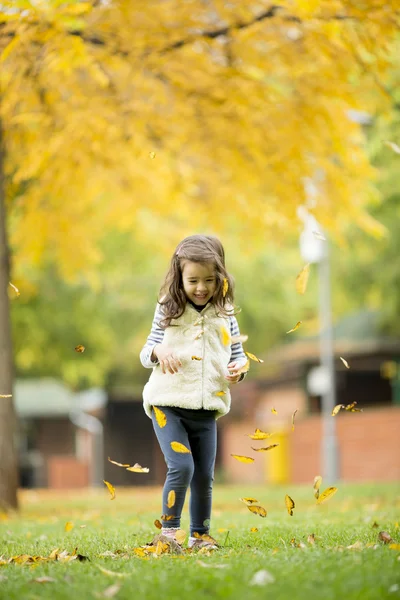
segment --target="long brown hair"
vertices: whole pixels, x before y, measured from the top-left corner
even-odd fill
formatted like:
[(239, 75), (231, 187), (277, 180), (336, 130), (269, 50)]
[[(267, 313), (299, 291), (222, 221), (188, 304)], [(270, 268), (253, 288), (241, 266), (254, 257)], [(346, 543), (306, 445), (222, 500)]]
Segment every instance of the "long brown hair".
[[(234, 279), (226, 270), (224, 249), (217, 237), (197, 234), (188, 237), (179, 243), (173, 254), (169, 268), (159, 294), (159, 301), (164, 317), (160, 324), (163, 329), (170, 326), (171, 320), (178, 318), (183, 314), (186, 306), (187, 300), (183, 287), (182, 273), (184, 261), (187, 260), (192, 262), (212, 264), (215, 268), (216, 282), (216, 289), (211, 301), (217, 309), (217, 313), (226, 316), (233, 314), (232, 309), (234, 305)], [(223, 286), (225, 278), (229, 284), (225, 297), (223, 295)]]

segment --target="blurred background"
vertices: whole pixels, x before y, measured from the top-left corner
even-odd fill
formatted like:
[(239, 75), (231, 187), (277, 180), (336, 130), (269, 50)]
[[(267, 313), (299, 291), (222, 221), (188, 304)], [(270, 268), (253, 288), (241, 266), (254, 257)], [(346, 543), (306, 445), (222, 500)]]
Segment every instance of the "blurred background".
[[(232, 388), (232, 411), (220, 421), (216, 480), (220, 482), (308, 483), (321, 473), (328, 482), (399, 480), (400, 476), (400, 191), (398, 173), (400, 164), (399, 15), (395, 2), (303, 1), (280, 2), (169, 0), (78, 2), (18, 0), (0, 3), (2, 182), (2, 257), (10, 256), (11, 271), (2, 268), (1, 331), (11, 322), (13, 346), (4, 333), (1, 344), (2, 357), (13, 354), (14, 374), (13, 401), (2, 400), (0, 443), (3, 485), (8, 481), (6, 450), (15, 438), (19, 484), (23, 487), (71, 488), (102, 484), (103, 478), (116, 485), (152, 485), (164, 482), (165, 464), (142, 404), (142, 390), (150, 373), (140, 365), (139, 353), (149, 333), (157, 298), (173, 250), (183, 237), (198, 232), (217, 235), (225, 246), (228, 270), (235, 277), (239, 327), (249, 337), (244, 348), (264, 361), (252, 364), (245, 381)], [(239, 464), (230, 454), (248, 455), (255, 427), (274, 434), (275, 450), (259, 454), (254, 465)], [(113, 467), (107, 459), (150, 467), (149, 475), (137, 474)], [(296, 276), (310, 263), (309, 282), (303, 294), (296, 287)], [(11, 371), (4, 357), (0, 392), (5, 394)], [(334, 405), (355, 403), (363, 412), (343, 410), (331, 417)]]

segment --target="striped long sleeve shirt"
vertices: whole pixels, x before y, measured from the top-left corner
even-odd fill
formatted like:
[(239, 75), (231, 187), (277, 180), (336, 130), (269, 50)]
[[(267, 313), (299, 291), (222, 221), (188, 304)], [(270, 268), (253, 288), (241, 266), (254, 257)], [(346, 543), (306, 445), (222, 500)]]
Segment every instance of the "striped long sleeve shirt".
[[(164, 329), (161, 328), (159, 324), (163, 317), (161, 307), (157, 302), (157, 304), (150, 333), (144, 346), (141, 351), (140, 358), (142, 365), (146, 368), (152, 368), (158, 364), (158, 360), (152, 362), (151, 357), (152, 353), (155, 346), (162, 343), (164, 336)], [(247, 358), (244, 352), (241, 342), (236, 342), (231, 345), (231, 353), (230, 362), (236, 361), (242, 366), (247, 362)], [(233, 316), (229, 316), (231, 337), (238, 336), (240, 335), (239, 327), (236, 318)]]

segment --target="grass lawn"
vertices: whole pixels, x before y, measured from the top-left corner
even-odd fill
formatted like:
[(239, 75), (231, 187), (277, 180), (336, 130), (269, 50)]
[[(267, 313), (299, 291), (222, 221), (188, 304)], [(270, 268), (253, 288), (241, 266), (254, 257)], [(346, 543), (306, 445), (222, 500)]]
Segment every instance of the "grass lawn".
[[(267, 596), (276, 600), (299, 599), (375, 600), (385, 598), (400, 599), (400, 550), (378, 541), (378, 533), (383, 530), (389, 533), (395, 542), (400, 543), (400, 484), (348, 485), (342, 484), (335, 495), (324, 504), (316, 507), (312, 487), (287, 486), (283, 488), (249, 485), (241, 487), (216, 485), (211, 533), (223, 547), (210, 553), (138, 557), (132, 549), (145, 544), (158, 533), (152, 522), (160, 516), (161, 489), (157, 488), (117, 488), (115, 500), (110, 501), (107, 489), (59, 493), (47, 491), (26, 491), (21, 494), (21, 513), (17, 516), (0, 516), (0, 555), (5, 559), (22, 554), (47, 556), (56, 548), (72, 553), (76, 549), (91, 560), (66, 562), (50, 561), (33, 564), (7, 564), (0, 566), (0, 599), (34, 600), (40, 598), (75, 600), (106, 597), (113, 597), (119, 600), (137, 598), (148, 600), (167, 598), (194, 600), (210, 597), (225, 599), (256, 600)], [(254, 515), (237, 498), (252, 495), (267, 509), (269, 515), (265, 518)], [(294, 499), (296, 506), (292, 518), (286, 511), (284, 500), (286, 492)], [(185, 506), (182, 528), (188, 530), (188, 510)], [(51, 582), (41, 583), (33, 581), (44, 576), (52, 578)], [(315, 544), (307, 542), (309, 534), (315, 534)], [(66, 521), (74, 525), (70, 531), (65, 531)], [(254, 579), (258, 571), (268, 571)]]

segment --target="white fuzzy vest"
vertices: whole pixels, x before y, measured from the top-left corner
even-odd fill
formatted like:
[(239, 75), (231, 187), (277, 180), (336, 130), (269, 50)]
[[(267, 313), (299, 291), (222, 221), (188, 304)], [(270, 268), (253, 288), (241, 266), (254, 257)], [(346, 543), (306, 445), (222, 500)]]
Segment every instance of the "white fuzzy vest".
[[(163, 374), (159, 365), (155, 366), (143, 391), (144, 410), (151, 419), (151, 406), (167, 406), (194, 409), (204, 409), (217, 411), (216, 419), (229, 412), (231, 400), (228, 381), (223, 377), (228, 374), (227, 368), (231, 355), (230, 328), (230, 321), (228, 317), (218, 316), (214, 305), (208, 304), (200, 313), (188, 302), (182, 316), (172, 320), (170, 326), (165, 329), (163, 343), (173, 349), (175, 355), (181, 360), (182, 364), (178, 372), (173, 374), (167, 373)], [(202, 360), (191, 359), (194, 355)], [(224, 341), (222, 327), (226, 333)]]

